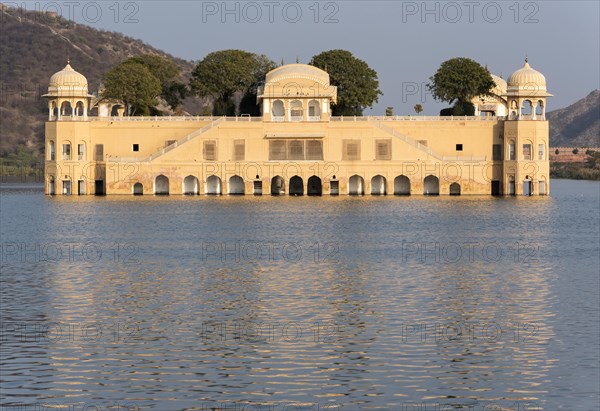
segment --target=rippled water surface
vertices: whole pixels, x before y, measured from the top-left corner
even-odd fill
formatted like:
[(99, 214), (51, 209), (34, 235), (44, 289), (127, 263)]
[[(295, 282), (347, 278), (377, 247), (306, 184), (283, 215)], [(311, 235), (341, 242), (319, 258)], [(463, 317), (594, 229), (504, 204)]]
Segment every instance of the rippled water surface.
[(1, 278), (2, 339), (0, 365), (2, 410), (38, 405), (78, 409), (202, 410), (215, 409), (250, 410), (361, 410), (376, 409), (399, 410), (483, 409), (522, 410), (597, 410), (599, 406), (599, 183), (554, 180), (552, 197), (512, 198), (471, 197), (257, 198), (160, 197), (48, 198), (32, 186), (4, 186), (1, 190), (2, 273)]

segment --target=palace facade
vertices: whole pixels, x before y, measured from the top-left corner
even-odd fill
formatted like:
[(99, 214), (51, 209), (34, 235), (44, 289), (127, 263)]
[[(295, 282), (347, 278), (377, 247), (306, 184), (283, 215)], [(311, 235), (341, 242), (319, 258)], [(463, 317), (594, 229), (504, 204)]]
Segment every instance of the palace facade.
[(51, 77), (48, 89), (49, 117), (46, 126), (46, 195), (180, 195), (184, 194), (285, 195), (549, 195), (548, 126), (545, 116), (547, 94), (545, 77), (526, 63), (506, 81), (493, 75), (496, 85), (491, 96), (474, 99), (477, 116), (463, 117), (399, 116), (381, 117), (336, 117), (331, 115), (331, 106), (337, 101), (337, 88), (330, 85), (329, 74), (315, 67), (301, 64), (284, 65), (269, 72), (258, 94), (262, 117), (126, 117), (123, 105), (115, 101), (105, 101), (88, 93), (88, 80), (69, 65)]

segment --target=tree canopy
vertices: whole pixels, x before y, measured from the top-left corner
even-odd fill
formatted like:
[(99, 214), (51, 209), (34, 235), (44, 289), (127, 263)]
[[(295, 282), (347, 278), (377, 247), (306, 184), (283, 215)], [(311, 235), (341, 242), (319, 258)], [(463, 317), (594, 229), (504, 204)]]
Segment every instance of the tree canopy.
[(151, 108), (155, 106), (157, 97), (161, 95), (161, 85), (159, 79), (153, 75), (145, 65), (127, 60), (104, 74), (103, 79), (104, 90), (102, 92), (103, 98), (123, 101), (126, 106), (128, 115), (145, 115), (149, 114)]
[(161, 96), (169, 105), (174, 110), (181, 104), (183, 99), (187, 96), (188, 92), (187, 87), (182, 83), (176, 80), (180, 77), (180, 71), (176, 64), (172, 61), (159, 55), (147, 54), (143, 54), (128, 59), (125, 61), (138, 63), (146, 66), (153, 75), (160, 81), (161, 87)]
[(344, 50), (330, 50), (319, 54), (313, 57), (309, 64), (329, 72), (331, 85), (337, 86), (338, 98), (337, 104), (333, 106), (332, 115), (362, 115), (364, 109), (368, 107), (372, 107), (375, 102), (378, 102), (378, 97), (383, 94), (379, 88), (379, 84), (377, 72), (368, 66), (366, 62), (355, 57), (351, 52)]
[(235, 115), (235, 105), (233, 98), (236, 93), (241, 93), (245, 96), (250, 93), (256, 93), (256, 88), (268, 71), (276, 66), (267, 56), (255, 54), (240, 50), (224, 50), (208, 54), (196, 67), (192, 73), (191, 88), (199, 97), (212, 97), (214, 100), (213, 115)]
[(434, 76), (430, 77), (430, 82), (427, 86), (436, 100), (447, 102), (454, 105), (452, 111), (454, 115), (458, 115), (469, 114), (472, 106), (470, 102), (474, 97), (485, 95), (489, 95), (490, 91), (494, 86), (494, 82), (489, 71), (474, 60), (460, 57), (451, 59), (444, 62), (440, 66)]

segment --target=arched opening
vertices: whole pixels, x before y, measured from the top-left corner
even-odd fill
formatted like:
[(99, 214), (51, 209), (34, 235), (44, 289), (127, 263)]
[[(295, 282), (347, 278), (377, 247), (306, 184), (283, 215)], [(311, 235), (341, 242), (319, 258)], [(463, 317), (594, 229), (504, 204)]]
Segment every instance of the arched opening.
[(535, 111), (536, 117), (542, 118), (543, 120), (544, 114), (543, 106), (543, 102), (542, 100), (538, 100)]
[(229, 180), (228, 187), (228, 194), (231, 195), (244, 195), (245, 193), (245, 188), (244, 181), (241, 176), (234, 175), (236, 176), (232, 176)]
[(49, 195), (55, 195), (56, 193), (55, 179), (54, 176), (50, 176), (49, 179), (49, 191), (48, 189)]
[(321, 196), (322, 194), (322, 182), (320, 178), (316, 176), (313, 176), (308, 179), (307, 195), (312, 196)]
[(516, 155), (515, 148), (516, 148), (514, 140), (510, 140), (508, 146), (508, 160), (516, 160)]
[(320, 105), (318, 101), (316, 100), (310, 100), (308, 104), (308, 111), (309, 121), (319, 121), (321, 113), (320, 109)]
[(194, 176), (193, 175), (189, 175), (184, 179), (183, 184), (183, 191), (184, 195), (198, 195), (199, 193), (199, 183), (198, 179)]
[(162, 175), (160, 175), (155, 178), (154, 194), (157, 195), (169, 195), (169, 180), (166, 176)]
[(70, 102), (68, 101), (64, 101), (61, 105), (61, 116), (72, 116), (73, 114), (73, 109)]
[(509, 176), (508, 181), (508, 195), (515, 195), (516, 193), (516, 189), (515, 180), (514, 176)]
[(527, 118), (531, 118), (533, 111), (533, 106), (531, 101), (529, 100), (524, 100), (523, 103), (522, 112), (522, 116), (526, 117)]
[(397, 195), (410, 195), (411, 193), (410, 179), (407, 177), (403, 175), (396, 177), (394, 181), (394, 194)]
[(83, 141), (78, 144), (78, 160), (85, 160), (86, 155), (85, 157), (86, 145)]
[(348, 191), (349, 195), (364, 195), (364, 180), (361, 176), (355, 175), (354, 175), (350, 177), (348, 185)]
[(85, 114), (85, 107), (83, 102), (82, 101), (78, 101), (75, 108), (75, 115), (83, 117)]
[(49, 107), (49, 120), (56, 120), (58, 117), (58, 110), (57, 105), (55, 101), (51, 101)]
[(121, 106), (119, 105), (113, 105), (111, 108), (110, 116), (113, 117), (118, 117), (119, 115), (119, 110)]
[(133, 187), (133, 195), (135, 196), (139, 196), (143, 195), (143, 184), (138, 182), (139, 183), (135, 183)]
[(424, 195), (439, 195), (439, 180), (436, 176), (430, 175), (424, 179)]
[(371, 180), (371, 195), (386, 195), (387, 193), (387, 182), (386, 178), (380, 175), (376, 175), (378, 176), (374, 176)]
[(302, 121), (303, 119), (303, 106), (301, 101), (299, 100), (293, 100), (290, 104), (290, 120), (293, 121)]
[(206, 185), (206, 194), (211, 195), (220, 195), (221, 193), (221, 179), (217, 176), (212, 175), (207, 178)]
[(545, 195), (546, 195), (546, 181), (545, 179), (541, 179), (538, 183), (539, 187), (538, 188), (538, 193), (540, 196)]
[(452, 196), (457, 196), (461, 195), (461, 188), (460, 184), (455, 182), (451, 184), (449, 190), (449, 194)]
[(48, 145), (48, 160), (53, 161), (57, 160), (56, 159), (56, 151), (55, 142), (51, 140)]
[(293, 176), (290, 180), (289, 185), (289, 195), (300, 196), (304, 195), (304, 190), (303, 181), (301, 177), (297, 176)]
[(533, 194), (533, 181), (530, 179), (525, 179), (523, 182), (523, 195), (528, 196), (534, 195)]
[(285, 183), (284, 179), (280, 176), (276, 176), (272, 178), (271, 183), (271, 195), (276, 196), (285, 194)]
[(283, 102), (280, 100), (276, 100), (273, 102), (272, 109), (272, 113), (271, 113), (274, 120), (277, 118), (283, 119), (285, 115), (284, 106)]
[(62, 146), (62, 157), (63, 161), (70, 161), (72, 153), (71, 152), (72, 147), (70, 141), (65, 141)]

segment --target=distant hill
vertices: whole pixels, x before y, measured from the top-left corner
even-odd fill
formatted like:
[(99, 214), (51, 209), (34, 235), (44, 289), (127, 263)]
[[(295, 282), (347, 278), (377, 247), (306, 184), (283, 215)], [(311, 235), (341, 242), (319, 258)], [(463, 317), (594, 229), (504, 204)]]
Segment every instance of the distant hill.
[(550, 125), (550, 145), (553, 147), (600, 147), (600, 90), (594, 90), (588, 96), (565, 108), (552, 111), (547, 113), (547, 117)]
[[(0, 156), (4, 156), (15, 149), (20, 144), (39, 150), (43, 142), (44, 135), (43, 124), (47, 117), (47, 102), (40, 96), (47, 92), (48, 81), (52, 74), (62, 69), (69, 57), (74, 69), (85, 75), (88, 79), (90, 93), (97, 90), (101, 76), (109, 69), (131, 56), (147, 53), (160, 55), (169, 58), (179, 66), (185, 79), (194, 67), (192, 62), (178, 59), (143, 42), (117, 33), (99, 30), (50, 14), (11, 8), (0, 5), (0, 18), (2, 26), (0, 32)], [(183, 108), (197, 114), (200, 110), (199, 102), (190, 98)]]

